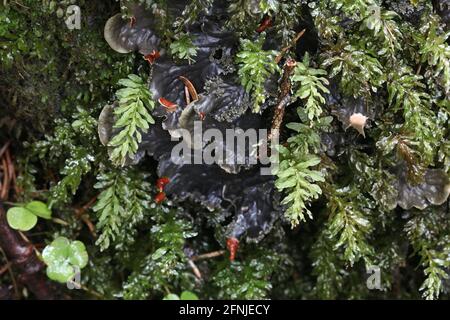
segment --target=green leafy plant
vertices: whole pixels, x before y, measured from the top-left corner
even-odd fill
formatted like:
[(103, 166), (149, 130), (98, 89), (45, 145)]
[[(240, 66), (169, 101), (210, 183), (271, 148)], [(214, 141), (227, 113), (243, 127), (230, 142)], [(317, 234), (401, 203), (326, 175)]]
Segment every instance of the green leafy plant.
[(312, 217), (310, 210), (306, 208), (307, 202), (313, 199), (317, 199), (321, 193), (321, 189), (316, 182), (324, 182), (324, 177), (318, 170), (311, 170), (310, 167), (316, 167), (320, 162), (320, 158), (312, 155), (305, 155), (299, 159), (295, 154), (289, 152), (288, 148), (280, 148), (280, 153), (285, 159), (280, 164), (279, 170), (277, 173), (277, 178), (276, 187), (281, 191), (285, 190), (289, 194), (284, 198), (282, 203), (289, 206), (284, 215), (289, 219), (294, 228), (301, 221), (305, 221), (305, 217), (304, 212), (306, 212), (311, 219)]
[(251, 34), (257, 28), (258, 22), (262, 17), (262, 12), (261, 7), (266, 6), (260, 2), (254, 2), (247, 0), (235, 0), (230, 2), (228, 9), (228, 12), (231, 18), (227, 22), (227, 27), (235, 30), (239, 29), (243, 34), (243, 36)]
[(383, 72), (383, 68), (379, 60), (371, 52), (348, 43), (342, 42), (335, 46), (334, 50), (324, 54), (324, 60), (321, 65), (324, 69), (329, 68), (329, 77), (333, 78), (339, 75), (341, 86), (345, 94), (355, 96), (370, 96), (371, 92), (377, 92), (379, 87), (385, 82), (385, 76)]
[[(145, 180), (145, 176), (139, 174), (132, 170), (117, 170), (109, 172), (105, 172), (98, 175), (97, 182), (94, 187), (98, 189), (102, 190), (93, 209), (98, 214), (98, 221), (97, 226), (102, 232), (96, 243), (103, 250), (109, 247), (111, 242), (115, 241), (118, 235), (126, 235), (126, 239), (122, 238), (119, 240), (126, 241), (130, 244), (133, 240), (134, 228), (138, 223), (144, 220), (145, 213), (149, 208), (151, 187)], [(128, 232), (123, 232), (125, 228)]]
[(277, 54), (274, 50), (268, 51), (262, 50), (262, 48), (265, 38), (264, 36), (260, 36), (256, 41), (251, 41), (247, 39), (241, 40), (241, 49), (236, 56), (236, 61), (239, 65), (239, 69), (238, 73), (241, 83), (247, 92), (251, 94), (254, 100), (253, 111), (259, 113), (261, 105), (265, 102), (267, 97), (265, 93), (264, 84), (270, 75), (280, 71), (278, 66), (274, 60)]
[(370, 258), (373, 254), (373, 249), (368, 243), (367, 238), (370, 233), (372, 228), (370, 220), (367, 218), (366, 209), (363, 205), (367, 200), (360, 196), (359, 202), (351, 203), (348, 200), (352, 193), (356, 193), (358, 190), (347, 188), (336, 190), (336, 193), (330, 199), (329, 205), (330, 215), (330, 219), (328, 227), (330, 231), (330, 235), (338, 241), (335, 244), (335, 249), (344, 248), (344, 253), (343, 258), (352, 265), (362, 257), (369, 264)]
[(329, 84), (328, 80), (324, 77), (328, 73), (324, 70), (310, 67), (310, 59), (308, 54), (306, 54), (302, 63), (297, 63), (294, 73), (291, 79), (292, 83), (298, 87), (294, 94), (294, 98), (299, 98), (306, 101), (304, 108), (305, 108), (309, 120), (313, 120), (314, 117), (318, 118), (322, 113), (322, 109), (321, 107), (325, 102), (324, 94), (328, 94), (329, 90), (325, 86)]
[(128, 158), (132, 158), (137, 151), (138, 145), (142, 140), (142, 133), (146, 132), (151, 124), (156, 123), (149, 112), (154, 108), (155, 104), (152, 98), (149, 90), (142, 79), (136, 75), (130, 74), (127, 79), (121, 79), (118, 84), (124, 87), (116, 92), (119, 102), (119, 107), (114, 110), (116, 120), (113, 128), (120, 129), (119, 133), (113, 137), (108, 145), (114, 148), (109, 156), (114, 164), (123, 166)]
[(173, 279), (182, 278), (186, 273), (186, 262), (187, 258), (183, 250), (186, 240), (195, 236), (196, 232), (192, 228), (192, 224), (175, 212), (171, 212), (163, 211), (155, 217), (155, 223), (151, 228), (150, 239), (154, 245), (152, 252), (144, 257), (132, 274), (126, 279), (124, 294), (124, 299), (144, 299), (152, 292), (161, 292), (168, 288)]
[(173, 24), (176, 30), (176, 33), (178, 33), (182, 30), (184, 26), (192, 23), (199, 17), (200, 13), (204, 12), (210, 9), (213, 3), (213, 0), (193, 0), (188, 4), (187, 4), (183, 12), (182, 11), (182, 16), (177, 18)]
[(428, 23), (422, 28), (421, 33), (416, 36), (420, 44), (421, 44), (420, 51), (422, 62), (427, 62), (433, 69), (433, 76), (439, 78), (447, 98), (450, 93), (450, 47), (447, 40), (450, 36), (450, 32), (439, 32), (439, 19), (433, 15)]
[(425, 86), (421, 81), (423, 77), (416, 75), (411, 75), (411, 69), (400, 69), (394, 76), (388, 85), (389, 96), (388, 101), (395, 111), (402, 111), (405, 121), (401, 130), (408, 135), (408, 140), (413, 141), (414, 148), (420, 150), (422, 160), (425, 165), (432, 163), (436, 151), (436, 147), (442, 139), (444, 127), (438, 124), (445, 119), (437, 119), (441, 121), (436, 121), (435, 113), (433, 111), (431, 97), (424, 91)]
[(187, 34), (181, 34), (176, 40), (171, 43), (170, 48), (172, 55), (176, 56), (179, 59), (184, 60), (184, 59), (188, 60), (189, 64), (194, 63), (196, 59), (194, 59), (197, 55), (197, 48), (193, 43), (192, 37)]
[(84, 244), (80, 241), (71, 241), (64, 237), (59, 237), (54, 240), (43, 250), (42, 257), (47, 266), (47, 276), (53, 280), (61, 283), (65, 283), (71, 280), (75, 275), (77, 271), (77, 268), (82, 269), (88, 264), (88, 254)]
[[(324, 181), (324, 176), (322, 172), (313, 169), (321, 162), (319, 157), (310, 152), (316, 153), (320, 145), (320, 140), (319, 131), (326, 128), (330, 123), (332, 119), (328, 117), (326, 118), (321, 118), (309, 125), (301, 123), (293, 123), (287, 124), (287, 127), (296, 132), (296, 135), (288, 139), (288, 146), (278, 146), (280, 157), (280, 162), (274, 173), (277, 177), (276, 186), (280, 191), (283, 191), (288, 195), (283, 199), (282, 204), (287, 205), (285, 215), (294, 227), (302, 221), (306, 221), (305, 213), (312, 219), (312, 215), (307, 206), (308, 202), (319, 197), (321, 190), (318, 183)], [(299, 109), (298, 111), (299, 117), (307, 123), (308, 116), (305, 110)]]
[(396, 50), (400, 49), (400, 45), (399, 41), (402, 39), (402, 35), (398, 26), (396, 22), (395, 23), (395, 18), (398, 18), (398, 14), (393, 11), (388, 11), (383, 9), (379, 6), (374, 4), (368, 8), (366, 15), (361, 28), (366, 28), (373, 31), (374, 35), (381, 38), (383, 42), (381, 48), (376, 54), (383, 55), (387, 53), (394, 54)]
[(51, 212), (45, 203), (38, 201), (32, 201), (22, 206), (18, 206), (10, 208), (7, 212), (7, 220), (10, 227), (17, 230), (24, 231), (28, 231), (34, 227), (37, 223), (38, 217), (45, 219), (51, 219)]
[(450, 263), (447, 257), (450, 253), (449, 237), (448, 233), (449, 227), (448, 223), (437, 223), (441, 218), (446, 216), (445, 210), (437, 210), (434, 208), (430, 208), (424, 212), (419, 212), (414, 210), (411, 218), (405, 225), (404, 230), (413, 247), (414, 251), (420, 256), (420, 264), (423, 268), (425, 278), (420, 288), (425, 299), (436, 299), (444, 289), (443, 286), (443, 281), (449, 278), (446, 268), (450, 267)]
[(259, 256), (257, 255), (262, 253), (258, 250), (254, 250), (253, 254), (248, 257), (243, 261), (236, 261), (232, 263), (226, 262), (220, 263), (217, 273), (213, 276), (212, 280), (215, 286), (223, 289), (219, 291), (219, 299), (263, 299), (268, 298), (268, 292), (272, 289), (272, 285), (269, 279), (273, 276), (276, 271), (276, 266), (280, 265), (281, 255), (271, 251)]

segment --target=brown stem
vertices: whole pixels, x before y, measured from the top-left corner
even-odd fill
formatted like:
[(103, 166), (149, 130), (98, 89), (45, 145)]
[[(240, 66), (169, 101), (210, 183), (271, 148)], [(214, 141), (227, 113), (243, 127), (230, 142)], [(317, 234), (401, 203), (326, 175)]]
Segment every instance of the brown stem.
[(200, 280), (202, 280), (202, 275), (200, 271), (193, 261), (192, 260), (188, 260), (188, 263), (197, 279)]
[(306, 31), (306, 29), (304, 29), (298, 33), (294, 38), (290, 45), (286, 47), (283, 48), (278, 56), (276, 57), (275, 62), (278, 64), (286, 53), (288, 51), (294, 46), (295, 46), (299, 39), (303, 36)]
[(4, 153), (5, 153), (8, 148), (10, 144), (10, 141), (9, 141), (5, 143), (0, 150), (0, 157), (1, 159)]
[(221, 256), (227, 251), (223, 250), (219, 250), (217, 251), (211, 252), (195, 256), (194, 256), (190, 259), (193, 261), (197, 261), (199, 260), (212, 258), (216, 257)]
[(76, 208), (75, 211), (76, 217), (82, 220), (87, 226), (91, 234), (94, 238), (98, 238), (96, 233), (94, 224), (90, 221), (89, 216), (90, 215), (85, 214), (87, 210), (93, 206), (96, 201), (98, 196), (97, 195), (94, 197), (88, 202), (80, 208)]
[(3, 157), (1, 161), (2, 161), (3, 175), (2, 189), (0, 191), (0, 200), (6, 200), (7, 198), (10, 186), (9, 170), (8, 163), (6, 159), (6, 157)]
[(296, 61), (293, 59), (288, 59), (285, 64), (282, 79), (281, 78), (280, 93), (278, 99), (278, 103), (275, 109), (273, 118), (272, 123), (271, 131), (269, 135), (269, 141), (275, 133), (280, 130), (283, 120), (285, 112), (285, 107), (289, 104), (291, 97), (291, 83), (290, 78), (296, 66)]

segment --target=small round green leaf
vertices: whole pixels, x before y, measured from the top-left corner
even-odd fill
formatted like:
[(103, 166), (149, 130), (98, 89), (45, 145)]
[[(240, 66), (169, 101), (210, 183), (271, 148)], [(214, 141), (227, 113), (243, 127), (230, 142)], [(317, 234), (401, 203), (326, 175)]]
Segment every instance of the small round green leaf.
[(81, 269), (85, 267), (87, 265), (88, 261), (88, 255), (84, 244), (80, 241), (73, 241), (70, 245), (69, 261), (72, 265), (77, 266)]
[(27, 209), (37, 216), (46, 219), (51, 219), (51, 212), (46, 204), (40, 201), (33, 201), (29, 203), (24, 207)]
[(189, 291), (183, 291), (180, 296), (181, 300), (199, 300), (198, 296), (195, 294)]
[(68, 259), (71, 251), (70, 248), (70, 242), (67, 238), (63, 237), (58, 237), (49, 245), (43, 250), (42, 257), (45, 263), (49, 265), (56, 263), (60, 264)]
[(65, 283), (69, 281), (73, 278), (75, 274), (75, 269), (67, 262), (63, 262), (65, 263), (58, 263), (50, 264), (47, 268), (47, 272), (46, 270), (47, 275), (50, 279), (61, 283)]
[(27, 231), (31, 229), (36, 225), (37, 221), (37, 216), (32, 213), (28, 210), (22, 207), (13, 207), (8, 210), (7, 215), (7, 221), (10, 227), (16, 230)]
[(75, 273), (75, 269), (80, 269), (86, 266), (88, 262), (88, 255), (85, 247), (83, 243), (79, 241), (71, 241), (64, 237), (58, 237), (43, 250), (42, 257), (47, 266), (47, 274), (50, 279), (63, 283), (71, 280)]

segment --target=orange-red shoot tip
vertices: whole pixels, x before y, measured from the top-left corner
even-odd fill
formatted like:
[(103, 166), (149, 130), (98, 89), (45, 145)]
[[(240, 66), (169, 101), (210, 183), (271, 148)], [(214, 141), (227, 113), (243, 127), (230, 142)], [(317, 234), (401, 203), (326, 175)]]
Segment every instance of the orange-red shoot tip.
[(155, 196), (154, 201), (158, 204), (159, 204), (165, 200), (166, 198), (166, 194), (164, 192), (160, 192)]
[(167, 177), (162, 177), (158, 179), (157, 178), (156, 184), (156, 188), (157, 186), (158, 191), (162, 192), (164, 188), (170, 181), (171, 180)]
[(148, 61), (151, 65), (152, 64), (160, 57), (160, 55), (159, 51), (155, 50), (152, 51), (152, 52), (144, 56), (144, 60)]
[(268, 28), (272, 26), (272, 21), (270, 17), (268, 16), (266, 16), (262, 21), (259, 26), (256, 30), (256, 32), (260, 33), (264, 31)]
[(237, 251), (239, 246), (239, 240), (233, 237), (229, 237), (231, 238), (228, 238), (226, 243), (227, 247), (230, 253), (229, 259), (231, 260), (229, 261), (234, 261), (236, 256)]

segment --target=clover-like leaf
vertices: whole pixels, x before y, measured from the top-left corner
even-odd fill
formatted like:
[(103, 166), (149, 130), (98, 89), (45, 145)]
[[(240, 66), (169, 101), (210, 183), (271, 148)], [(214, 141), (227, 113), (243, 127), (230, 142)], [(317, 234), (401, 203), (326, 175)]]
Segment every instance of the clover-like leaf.
[(40, 201), (31, 201), (24, 207), (27, 209), (37, 216), (46, 219), (51, 219), (51, 215), (52, 213), (46, 204)]
[(10, 227), (16, 230), (27, 231), (31, 229), (36, 225), (37, 221), (37, 217), (30, 211), (25, 208), (21, 207), (13, 207), (8, 210), (7, 215), (7, 221)]
[(49, 265), (46, 272), (48, 277), (52, 280), (62, 283), (65, 283), (69, 281), (73, 278), (75, 274), (75, 270), (71, 264), (67, 261), (66, 261), (62, 263), (56, 263)]
[(88, 255), (84, 244), (79, 241), (71, 241), (64, 237), (58, 237), (50, 244), (45, 248), (42, 254), (42, 258), (47, 265), (47, 274), (50, 279), (63, 283), (71, 280), (78, 268), (81, 269), (87, 265), (88, 261)]
[(63, 237), (57, 237), (50, 245), (46, 246), (42, 254), (44, 262), (48, 265), (54, 264), (56, 262), (61, 262), (67, 260), (69, 256), (70, 250), (70, 242), (67, 238)]
[(88, 261), (88, 255), (84, 244), (80, 241), (73, 241), (70, 245), (69, 262), (73, 265), (79, 267), (80, 269), (83, 268), (87, 265)]

